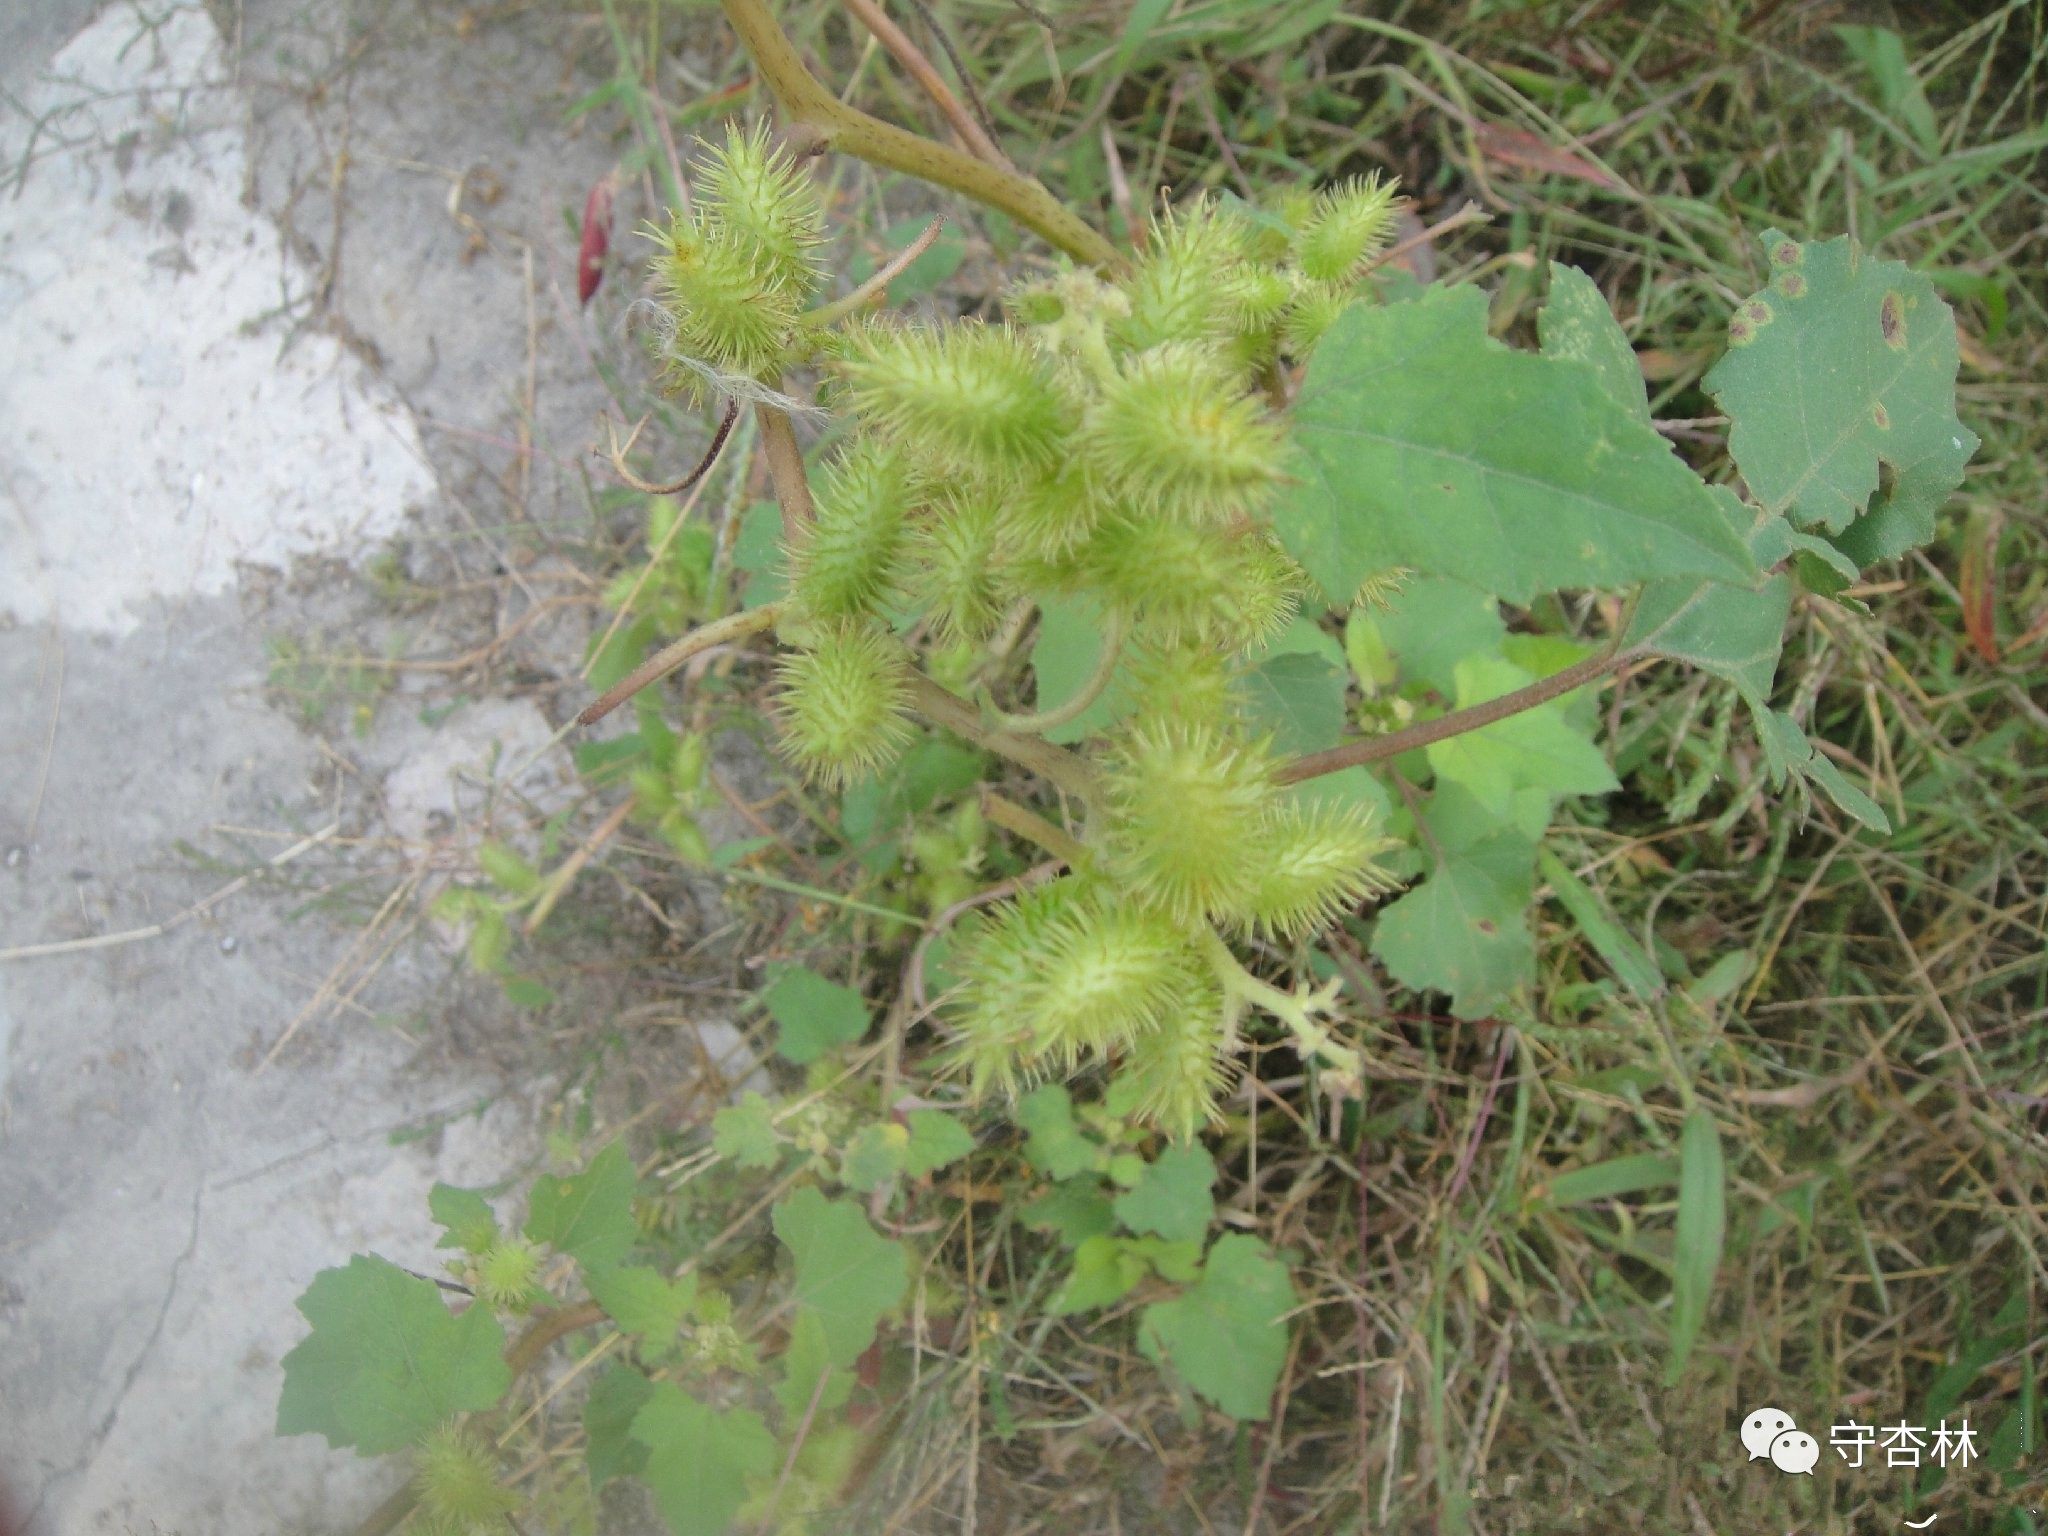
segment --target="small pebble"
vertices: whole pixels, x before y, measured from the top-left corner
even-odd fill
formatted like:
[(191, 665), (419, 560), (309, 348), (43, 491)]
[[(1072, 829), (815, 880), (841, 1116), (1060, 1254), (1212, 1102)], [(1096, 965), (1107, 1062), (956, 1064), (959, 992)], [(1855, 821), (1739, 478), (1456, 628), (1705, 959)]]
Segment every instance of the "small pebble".
[(15, 868), (21, 865), (26, 857), (26, 848), (21, 845), (13, 845), (8, 848), (5, 854), (5, 864), (7, 868)]
[(231, 934), (222, 937), (219, 941), (219, 950), (224, 955), (232, 955), (238, 950), (238, 940)]

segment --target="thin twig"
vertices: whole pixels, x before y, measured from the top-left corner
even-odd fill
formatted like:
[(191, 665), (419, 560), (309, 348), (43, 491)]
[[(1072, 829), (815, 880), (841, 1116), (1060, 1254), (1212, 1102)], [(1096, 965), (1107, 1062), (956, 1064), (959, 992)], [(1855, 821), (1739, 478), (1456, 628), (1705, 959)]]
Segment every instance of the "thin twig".
[(910, 75), (941, 112), (960, 139), (977, 158), (1000, 169), (1015, 170), (1007, 158), (941, 78), (937, 70), (915, 43), (873, 0), (841, 0), (845, 6)]
[(704, 651), (772, 628), (781, 614), (780, 604), (771, 603), (757, 609), (741, 611), (703, 626), (670, 644), (604, 693), (576, 717), (575, 724), (586, 727), (596, 723), (645, 688)]
[(334, 823), (316, 833), (302, 839), (269, 860), (263, 869), (240, 876), (193, 905), (159, 923), (140, 928), (79, 939), (0, 949), (0, 962), (55, 956), (117, 946), (163, 935), (201, 915), (215, 905), (240, 891), (267, 870), (279, 868), (338, 832), (339, 823)]
[(615, 431), (607, 424), (610, 440), (607, 456), (613, 470), (620, 480), (633, 489), (651, 495), (661, 496), (678, 494), (695, 486), (708, 474), (723, 449), (737, 419), (740, 403), (736, 399), (729, 402), (725, 415), (706, 453), (697, 465), (681, 479), (665, 486), (643, 480), (631, 472), (624, 463), (624, 455), (629, 452), (649, 419), (645, 414), (622, 446), (617, 442)]
[(781, 511), (785, 544), (792, 548), (802, 541), (815, 517), (815, 510), (805, 475), (801, 450), (797, 443), (789, 415), (765, 402), (756, 402), (762, 444)]
[(868, 279), (844, 297), (807, 312), (801, 317), (804, 324), (816, 328), (830, 325), (873, 302), (881, 302), (888, 286), (934, 243), (945, 226), (942, 215), (933, 219), (915, 240), (894, 256)]
[(579, 846), (547, 880), (539, 898), (524, 924), (524, 933), (529, 936), (535, 934), (559, 902), (582, 869), (601, 846), (618, 831), (636, 808), (638, 798), (629, 796), (608, 814), (587, 840)]
[(1467, 203), (1458, 211), (1396, 244), (1367, 263), (1360, 274), (1364, 276), (1398, 259), (1410, 251), (1428, 243), (1439, 235), (1464, 226), (1491, 222), (1492, 215), (1475, 203)]
[(793, 124), (809, 130), (821, 146), (945, 188), (1002, 211), (1078, 261), (1110, 271), (1122, 271), (1127, 264), (1121, 253), (1034, 179), (987, 164), (962, 151), (906, 131), (845, 104), (813, 76), (763, 0), (720, 0), (721, 8), (753, 61), (759, 79), (768, 87)]
[(1108, 688), (1120, 657), (1126, 626), (1124, 614), (1113, 609), (1107, 619), (1098, 658), (1094, 670), (1070, 699), (1055, 707), (1033, 713), (1011, 714), (990, 708), (994, 721), (1001, 729), (1021, 733), (1043, 734), (1072, 722), (1090, 708)]

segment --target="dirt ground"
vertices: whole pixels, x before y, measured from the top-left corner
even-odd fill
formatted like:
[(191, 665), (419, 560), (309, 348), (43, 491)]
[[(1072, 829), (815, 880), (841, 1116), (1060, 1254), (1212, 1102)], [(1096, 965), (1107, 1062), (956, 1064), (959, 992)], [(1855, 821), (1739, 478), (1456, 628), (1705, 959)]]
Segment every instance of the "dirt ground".
[[(549, 7), (117, 3), (28, 0), (0, 17), (0, 771), (0, 1476), (29, 1532), (201, 1536), (348, 1530), (391, 1488), (394, 1469), (272, 1434), (282, 1356), (305, 1331), (292, 1303), (317, 1271), (364, 1250), (431, 1271), (430, 1184), (496, 1185), (528, 1175), (568, 1084), (588, 1081), (572, 1022), (511, 1009), (421, 916), (433, 886), (464, 870), (477, 840), (566, 804), (569, 768), (552, 730), (576, 708), (596, 586), (570, 555), (598, 530), (589, 450), (607, 399), (592, 353), (622, 355), (617, 306), (577, 309), (571, 217), (618, 151), (602, 132), (565, 129), (564, 107), (601, 80), (603, 38)], [(322, 657), (462, 658), (489, 656), (465, 667), (337, 669)]]

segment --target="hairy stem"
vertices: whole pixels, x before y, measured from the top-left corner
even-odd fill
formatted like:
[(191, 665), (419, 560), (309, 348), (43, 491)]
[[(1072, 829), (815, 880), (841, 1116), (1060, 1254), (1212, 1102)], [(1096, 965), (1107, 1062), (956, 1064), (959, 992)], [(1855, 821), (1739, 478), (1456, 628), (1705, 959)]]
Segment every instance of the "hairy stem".
[(602, 695), (575, 718), (578, 725), (591, 726), (645, 688), (708, 649), (772, 628), (781, 613), (780, 604), (769, 604), (757, 609), (739, 612), (700, 627), (667, 646)]
[(1639, 648), (1623, 649), (1614, 646), (1512, 693), (1392, 732), (1351, 742), (1292, 760), (1275, 773), (1276, 782), (1290, 784), (1393, 757), (1487, 726), (1560, 697), (1589, 682), (1613, 673), (1649, 654)]
[(633, 474), (624, 463), (624, 455), (629, 452), (649, 418), (644, 415), (623, 445), (618, 443), (614, 432), (607, 455), (615, 473), (628, 486), (643, 493), (660, 496), (673, 495), (692, 488), (708, 473), (724, 447), (737, 418), (740, 403), (736, 399), (730, 404), (709, 448), (696, 467), (680, 479), (665, 485), (646, 481)]
[(1115, 272), (1126, 264), (1116, 248), (1064, 206), (1038, 181), (982, 162), (961, 151), (912, 134), (844, 104), (811, 75), (771, 13), (767, 0), (721, 0), (721, 7), (767, 86), (792, 122), (808, 131), (819, 145), (935, 184), (1002, 212), (1080, 262)]
[(987, 819), (1031, 841), (1071, 866), (1078, 866), (1087, 860), (1086, 849), (1078, 840), (1049, 821), (1017, 803), (984, 788), (981, 795), (981, 808)]
[(1066, 724), (1077, 718), (1096, 702), (1107, 688), (1114, 674), (1126, 632), (1126, 620), (1121, 612), (1112, 610), (1107, 619), (1101, 650), (1095, 669), (1071, 699), (1056, 707), (1032, 713), (1010, 714), (991, 709), (994, 721), (1002, 729), (1015, 732), (1041, 734)]
[(762, 401), (756, 405), (762, 444), (781, 511), (785, 544), (793, 548), (803, 539), (816, 514), (804, 471), (802, 455), (788, 414)]
[(1032, 771), (1066, 792), (1092, 804), (1101, 791), (1095, 772), (1087, 762), (1073, 752), (1035, 736), (1020, 735), (987, 727), (976, 707), (923, 674), (913, 671), (909, 679), (915, 708), (927, 718), (988, 751), (1007, 758)]

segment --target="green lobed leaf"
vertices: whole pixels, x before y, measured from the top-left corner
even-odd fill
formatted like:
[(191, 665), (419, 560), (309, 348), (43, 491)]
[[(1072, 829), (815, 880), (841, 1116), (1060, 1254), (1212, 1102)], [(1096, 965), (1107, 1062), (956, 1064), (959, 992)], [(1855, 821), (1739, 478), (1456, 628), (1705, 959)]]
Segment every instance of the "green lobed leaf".
[(771, 1476), (777, 1463), (777, 1444), (758, 1413), (745, 1409), (716, 1410), (688, 1395), (673, 1382), (655, 1383), (633, 1421), (631, 1436), (648, 1450), (641, 1477), (653, 1493), (656, 1506), (674, 1536), (725, 1536), (748, 1495), (748, 1479)]
[(639, 1476), (647, 1463), (647, 1447), (630, 1436), (633, 1422), (653, 1391), (653, 1384), (639, 1370), (614, 1362), (593, 1383), (585, 1404), (583, 1419), (586, 1436), (585, 1459), (593, 1490), (599, 1489), (616, 1476)]
[(494, 1213), (481, 1193), (437, 1182), (429, 1192), (429, 1211), (434, 1221), (446, 1229), (436, 1248), (459, 1248), (471, 1253), (482, 1253), (498, 1239)]
[(850, 1188), (862, 1193), (872, 1193), (903, 1171), (909, 1143), (909, 1133), (906, 1127), (893, 1123), (865, 1125), (858, 1130), (846, 1148), (841, 1164), (841, 1180)]
[(923, 1178), (971, 1154), (975, 1146), (974, 1134), (952, 1116), (941, 1110), (921, 1109), (908, 1113), (909, 1143), (904, 1153), (903, 1164), (905, 1172), (913, 1178)]
[(1172, 1241), (1198, 1240), (1205, 1236), (1215, 1212), (1211, 1191), (1218, 1171), (1208, 1151), (1199, 1145), (1169, 1148), (1145, 1166), (1137, 1183), (1113, 1201), (1116, 1217), (1132, 1232), (1152, 1233)]
[(1111, 1202), (1103, 1196), (1090, 1180), (1074, 1179), (1054, 1186), (1022, 1208), (1020, 1218), (1028, 1227), (1055, 1232), (1066, 1247), (1077, 1247), (1090, 1238), (1109, 1235), (1114, 1228), (1115, 1218)]
[(1468, 655), (1495, 653), (1507, 632), (1495, 599), (1464, 582), (1441, 578), (1422, 578), (1401, 587), (1385, 612), (1371, 614), (1367, 621), (1377, 631), (1385, 652), (1396, 666), (1401, 683), (1419, 682), (1449, 698), (1455, 691), (1455, 666)]
[(1086, 1238), (1076, 1248), (1070, 1273), (1047, 1301), (1047, 1309), (1053, 1316), (1065, 1316), (1114, 1304), (1132, 1291), (1151, 1269), (1146, 1257), (1115, 1236), (1099, 1235)]
[(1247, 673), (1238, 685), (1249, 706), (1248, 712), (1255, 734), (1273, 733), (1273, 751), (1289, 755), (1306, 755), (1336, 745), (1345, 731), (1347, 676), (1344, 666), (1307, 651), (1271, 655)]
[(1624, 643), (1630, 646), (1647, 646), (1658, 654), (1693, 665), (1762, 698), (1768, 696), (1774, 684), (1794, 587), (1789, 575), (1781, 573), (1768, 578), (1754, 591), (1722, 583), (1651, 582), (1643, 587)]
[(1742, 303), (1730, 324), (1730, 350), (1702, 381), (1731, 420), (1729, 450), (1756, 501), (1800, 529), (1823, 531), (1858, 566), (1894, 557), (1933, 538), (1935, 514), (1958, 484), (1979, 442), (1955, 414), (1954, 387), (1959, 358), (1953, 315), (1928, 278), (1897, 262), (1868, 258), (1848, 237), (1803, 245), (1772, 229), (1762, 237), (1773, 275), (1770, 286)]
[[(788, 1347), (783, 1356), (784, 1375), (773, 1392), (784, 1413), (785, 1433), (794, 1428), (809, 1410), (816, 1393), (818, 1413), (826, 1413), (845, 1405), (857, 1378), (852, 1370), (836, 1368), (831, 1358), (824, 1319), (814, 1311), (799, 1311), (791, 1326)], [(826, 1379), (821, 1393), (818, 1387), (821, 1376)]]
[(1580, 362), (1591, 368), (1607, 395), (1647, 428), (1652, 421), (1641, 373), (1634, 350), (1597, 285), (1583, 271), (1552, 261), (1549, 294), (1538, 323), (1541, 351), (1549, 359)]
[(1744, 695), (1756, 724), (1759, 741), (1764, 748), (1770, 782), (1776, 788), (1791, 774), (1821, 787), (1841, 808), (1865, 826), (1884, 834), (1890, 831), (1889, 819), (1878, 805), (1844, 778), (1837, 767), (1816, 749), (1795, 720), (1785, 713), (1770, 708), (1755, 695)]
[[(1516, 714), (1487, 726), (1430, 745), (1425, 751), (1438, 778), (1459, 784), (1489, 810), (1504, 815), (1516, 790), (1539, 789), (1556, 794), (1605, 793), (1620, 787), (1598, 746), (1566, 719), (1568, 696)], [(1454, 669), (1456, 705), (1460, 710), (1504, 695), (1537, 681), (1529, 672), (1503, 659), (1475, 656), (1460, 661)]]
[(1060, 1084), (1045, 1084), (1018, 1101), (1014, 1119), (1028, 1134), (1028, 1155), (1032, 1163), (1047, 1176), (1058, 1181), (1095, 1167), (1101, 1151), (1095, 1142), (1083, 1135), (1074, 1121), (1070, 1096)]
[(772, 1105), (758, 1091), (748, 1090), (740, 1104), (721, 1108), (713, 1116), (714, 1148), (721, 1156), (731, 1159), (743, 1168), (765, 1168), (774, 1166), (782, 1156), (782, 1144), (774, 1128)]
[(296, 1303), (313, 1333), (287, 1354), (275, 1431), (280, 1435), (320, 1433), (335, 1450), (352, 1446), (364, 1457), (402, 1450), (432, 1428), (458, 1414), (492, 1408), (510, 1386), (503, 1330), (488, 1306), (473, 1304), (459, 1316), (451, 1313), (436, 1286), (374, 1256), (355, 1255), (346, 1267), (322, 1271)]
[(873, 1341), (880, 1318), (901, 1302), (908, 1285), (907, 1254), (901, 1244), (877, 1235), (860, 1208), (850, 1203), (829, 1201), (814, 1187), (798, 1191), (773, 1210), (775, 1234), (793, 1254), (795, 1277), (791, 1298), (798, 1307), (816, 1311), (823, 1325), (830, 1357), (835, 1365), (850, 1366)]
[(595, 1156), (585, 1173), (571, 1177), (545, 1176), (534, 1185), (525, 1232), (528, 1238), (574, 1256), (587, 1269), (611, 1268), (622, 1262), (639, 1233), (632, 1211), (632, 1198), (638, 1177), (622, 1142), (614, 1141)]
[(1431, 868), (1422, 883), (1383, 909), (1374, 933), (1373, 952), (1405, 986), (1451, 994), (1453, 1012), (1462, 1018), (1484, 1017), (1515, 988), (1533, 977), (1534, 947), (1526, 912), (1534, 889), (1535, 835), (1491, 813), (1468, 792), (1453, 783), (1436, 791), (1423, 818)]
[(872, 1021), (862, 994), (803, 967), (794, 966), (782, 971), (763, 992), (762, 1000), (779, 1027), (777, 1050), (784, 1058), (798, 1065), (809, 1065), (837, 1047), (860, 1040)]
[(621, 1330), (660, 1345), (672, 1341), (695, 1299), (698, 1284), (694, 1273), (673, 1281), (647, 1266), (622, 1266), (614, 1268), (586, 1269), (585, 1279), (593, 1297)]
[(1327, 593), (1350, 594), (1369, 576), (1396, 566), (1460, 579), (1517, 604), (1556, 588), (1619, 585), (1685, 575), (1744, 582), (1755, 574), (1747, 549), (1727, 527), (1704, 487), (1659, 435), (1611, 397), (1590, 365), (1512, 351), (1487, 335), (1487, 296), (1476, 287), (1432, 288), (1410, 303), (1350, 306), (1316, 349), (1292, 417), (1297, 449), (1289, 488), (1275, 508), (1275, 526), (1287, 548)]
[(1141, 1322), (1140, 1349), (1156, 1363), (1168, 1362), (1195, 1391), (1237, 1420), (1265, 1420), (1287, 1353), (1286, 1317), (1296, 1302), (1287, 1267), (1272, 1257), (1255, 1237), (1228, 1233), (1212, 1246), (1200, 1280), (1179, 1297), (1147, 1307)]
[(1679, 1198), (1675, 1237), (1670, 1356), (1666, 1372), (1666, 1386), (1677, 1385), (1702, 1329), (1725, 1236), (1725, 1180), (1722, 1149), (1713, 1116), (1702, 1108), (1690, 1112), (1680, 1134)]

